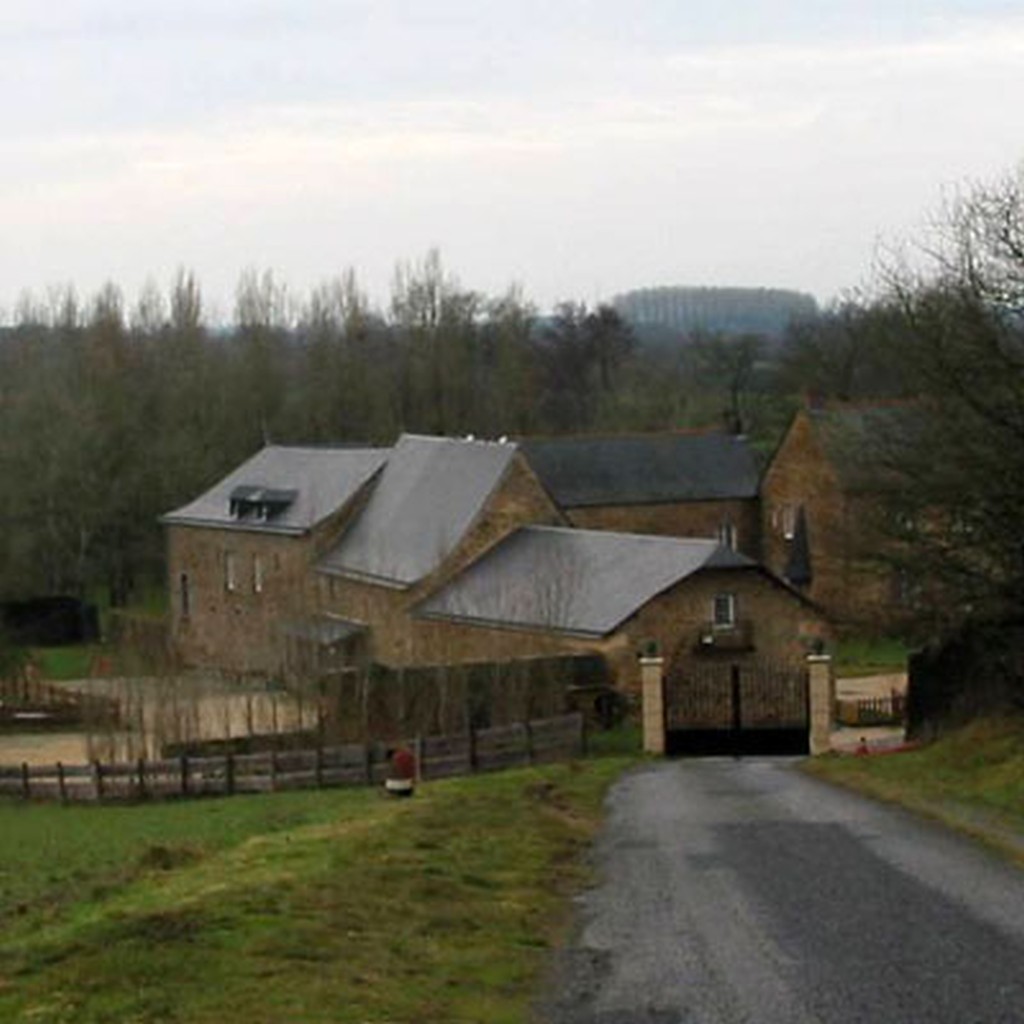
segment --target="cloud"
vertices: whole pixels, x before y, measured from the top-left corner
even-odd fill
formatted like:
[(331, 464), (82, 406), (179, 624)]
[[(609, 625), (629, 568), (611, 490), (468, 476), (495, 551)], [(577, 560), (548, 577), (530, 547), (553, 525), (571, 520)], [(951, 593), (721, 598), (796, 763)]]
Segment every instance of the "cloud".
[(385, 285), (391, 261), (440, 245), (456, 269), (470, 266), (475, 285), (493, 289), (518, 276), (541, 301), (659, 281), (788, 284), (829, 294), (866, 272), (877, 235), (902, 228), (929, 206), (945, 182), (999, 172), (1019, 157), (1024, 115), (1003, 98), (1024, 93), (1024, 19), (949, 20), (885, 39), (865, 31), (793, 40), (775, 31), (742, 45), (707, 41), (714, 33), (695, 16), (693, 30), (672, 4), (652, 3), (650, 24), (629, 27), (603, 3), (530, 4), (486, 18), (463, 4), (189, 4), (144, 13), (115, 0), (65, 4), (59, 32), (34, 8), (14, 6), (0, 22), (0, 88), (21, 97), (0, 144), (0, 215), (23, 242), (18, 259), (0, 267), (18, 285), (68, 278), (88, 280), (189, 263), (227, 285), (242, 266), (266, 262), (305, 285), (347, 261), (366, 266)]

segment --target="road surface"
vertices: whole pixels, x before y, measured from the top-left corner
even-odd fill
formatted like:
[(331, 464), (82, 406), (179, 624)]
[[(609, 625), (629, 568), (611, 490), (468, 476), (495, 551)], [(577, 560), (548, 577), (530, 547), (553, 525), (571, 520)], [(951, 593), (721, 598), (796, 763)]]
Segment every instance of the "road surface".
[(541, 1018), (551, 1024), (831, 1024), (980, 1024), (1024, 1022), (1024, 872), (969, 841), (900, 811), (830, 787), (796, 771), (791, 761), (763, 759), (662, 762), (627, 775), (610, 794), (610, 817), (595, 852), (600, 884), (580, 901), (578, 935), (561, 959)]

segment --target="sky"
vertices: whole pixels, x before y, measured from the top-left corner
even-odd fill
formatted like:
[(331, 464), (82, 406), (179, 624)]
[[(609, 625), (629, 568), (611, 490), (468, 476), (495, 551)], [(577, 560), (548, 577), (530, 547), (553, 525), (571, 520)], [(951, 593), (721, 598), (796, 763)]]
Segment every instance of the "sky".
[(1024, 158), (1024, 9), (1018, 0), (761, 0), (632, 0), (524, 0), (498, 5), (466, 0), (141, 0), (5, 0), (0, 10), (0, 89), (6, 97), (0, 145), (0, 308), (10, 314), (22, 293), (70, 283), (85, 296), (112, 280), (132, 299), (148, 280), (166, 289), (178, 267), (196, 272), (212, 317), (230, 318), (241, 272), (271, 269), (296, 297), (352, 266), (374, 302), (385, 304), (397, 262), (417, 262), (433, 247), (463, 286), (497, 296), (514, 284), (543, 309), (565, 298), (597, 303), (633, 287), (680, 284), (796, 288), (828, 302), (868, 283), (879, 251), (921, 236), (945, 197), (1014, 172)]

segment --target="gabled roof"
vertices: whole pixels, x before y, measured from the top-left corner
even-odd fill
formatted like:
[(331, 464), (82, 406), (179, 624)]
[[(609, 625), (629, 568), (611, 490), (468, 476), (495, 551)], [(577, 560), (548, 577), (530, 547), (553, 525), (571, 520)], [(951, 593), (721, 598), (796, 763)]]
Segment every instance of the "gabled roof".
[(606, 635), (662, 592), (703, 569), (756, 569), (756, 562), (711, 540), (675, 538), (555, 527), (528, 526), (513, 533), (416, 609), (419, 616), (509, 627), (547, 629), (570, 634), (597, 637)]
[[(162, 517), (163, 523), (233, 528), (294, 535), (305, 532), (344, 506), (384, 464), (389, 449), (267, 446), (192, 502)], [(239, 498), (255, 504), (269, 495), (270, 516), (239, 515)]]
[(364, 509), (334, 549), (319, 563), (319, 570), (406, 588), (434, 571), (448, 557), (469, 530), (516, 455), (516, 445), (403, 434), (389, 456), (385, 468)]
[(743, 438), (723, 433), (689, 434), (660, 434), (604, 437), (576, 437), (524, 440), (519, 445), (540, 480), (561, 507), (574, 507), (663, 503), (686, 501), (756, 498), (760, 474), (753, 452)]

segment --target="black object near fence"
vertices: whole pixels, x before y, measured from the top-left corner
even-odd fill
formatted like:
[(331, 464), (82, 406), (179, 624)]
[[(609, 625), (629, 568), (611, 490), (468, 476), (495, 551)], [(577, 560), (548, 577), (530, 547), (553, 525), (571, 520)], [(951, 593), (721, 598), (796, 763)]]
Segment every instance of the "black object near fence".
[(499, 727), (388, 743), (350, 744), (312, 749), (201, 757), (189, 757), (109, 763), (0, 766), (0, 795), (36, 800), (57, 800), (65, 802), (128, 801), (269, 792), (283, 790), (381, 784), (389, 772), (389, 751), (404, 745), (414, 754), (419, 780), (429, 780), (566, 759), (586, 752), (585, 718), (579, 713)]

